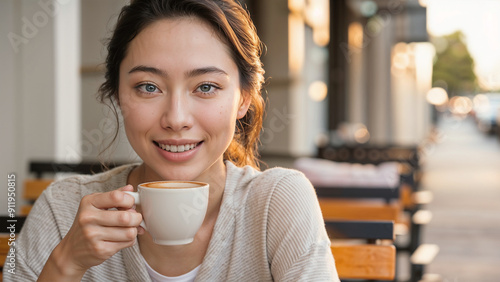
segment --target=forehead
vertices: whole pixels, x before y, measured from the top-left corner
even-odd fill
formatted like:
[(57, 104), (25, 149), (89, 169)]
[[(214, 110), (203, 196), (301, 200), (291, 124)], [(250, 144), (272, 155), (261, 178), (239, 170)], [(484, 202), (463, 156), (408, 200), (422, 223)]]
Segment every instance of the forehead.
[(236, 67), (229, 47), (222, 38), (222, 36), (215, 31), (213, 27), (204, 21), (194, 17), (181, 17), (177, 18), (157, 20), (145, 28), (130, 42), (124, 62), (140, 64), (167, 65), (177, 65), (181, 64), (188, 67), (194, 67), (199, 64), (223, 65)]

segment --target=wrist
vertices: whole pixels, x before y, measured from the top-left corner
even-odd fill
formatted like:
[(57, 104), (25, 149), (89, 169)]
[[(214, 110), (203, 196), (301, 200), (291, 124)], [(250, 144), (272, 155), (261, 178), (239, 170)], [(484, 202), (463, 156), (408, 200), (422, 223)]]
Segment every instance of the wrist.
[(63, 247), (60, 243), (53, 251), (49, 257), (39, 277), (38, 281), (80, 281), (87, 270), (82, 269), (71, 263), (71, 260), (64, 254)]

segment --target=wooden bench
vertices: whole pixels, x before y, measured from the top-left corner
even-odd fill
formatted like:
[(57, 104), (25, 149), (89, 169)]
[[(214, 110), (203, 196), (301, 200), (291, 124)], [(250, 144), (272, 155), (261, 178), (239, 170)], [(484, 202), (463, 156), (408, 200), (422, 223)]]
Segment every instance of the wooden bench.
[(53, 181), (53, 179), (28, 179), (24, 181), (23, 192), (22, 196), (24, 200), (26, 200), (29, 204), (21, 206), (20, 215), (24, 216), (28, 215), (31, 209), (33, 204), (36, 200), (41, 194)]
[[(399, 223), (396, 229), (398, 234), (408, 234), (409, 238), (408, 243), (403, 246), (400, 242), (397, 246), (397, 251), (406, 251), (413, 255), (420, 247), (425, 248), (426, 244), (421, 244), (421, 238), (422, 228), (430, 222), (432, 214), (423, 207), (431, 202), (433, 197), (431, 192), (421, 190), (419, 182), (422, 176), (422, 172), (420, 164), (420, 155), (421, 151), (418, 146), (401, 146), (397, 145), (377, 146), (372, 145), (338, 146), (334, 146), (327, 144), (318, 148), (318, 157), (337, 162), (341, 162), (367, 164), (372, 164), (376, 165), (385, 162), (397, 162), (401, 164), (400, 187), (400, 194), (399, 199), (402, 209), (405, 213), (400, 218)], [(434, 256), (429, 255), (429, 259), (420, 260), (430, 262)], [(419, 252), (419, 254), (433, 254), (431, 252)], [(412, 271), (412, 276), (416, 275), (417, 271)], [(410, 267), (415, 268), (413, 262)]]
[[(404, 204), (401, 196), (402, 190), (398, 187), (375, 187), (364, 188), (354, 187), (316, 187), (319, 204), (325, 220), (390, 220), (396, 223), (395, 230), (407, 230), (411, 239), (407, 249), (413, 257), (410, 261), (411, 277), (411, 281), (417, 281), (421, 279), (425, 268), (425, 263), (430, 264), (437, 252), (422, 251), (428, 249), (428, 244), (420, 244), (421, 227), (431, 221), (432, 215), (429, 211), (421, 210), (411, 213), (409, 219), (407, 219)], [(430, 196), (423, 194), (416, 194), (425, 199)], [(401, 234), (401, 231), (395, 231), (396, 233)]]
[[(324, 220), (329, 236), (334, 239), (331, 249), (335, 259), (337, 269), (339, 276), (342, 280), (349, 279), (390, 280), (394, 279), (396, 267), (396, 251), (395, 247), (392, 243), (394, 238), (394, 226), (392, 221), (340, 221)], [(350, 239), (364, 239), (368, 243), (353, 243)]]
[[(335, 258), (338, 272), (341, 279), (355, 279), (390, 280), (394, 279), (396, 266), (396, 249), (393, 243), (395, 236), (394, 223), (399, 220), (402, 210), (402, 206), (398, 200), (399, 196), (398, 187), (371, 187), (367, 188), (351, 187), (315, 187), (328, 234), (333, 239), (332, 252)], [(340, 238), (365, 239), (367, 244), (349, 244), (338, 240)], [(375, 244), (383, 239), (386, 244)]]
[(395, 226), (396, 234), (407, 234), (409, 229), (407, 221), (403, 214), (403, 207), (400, 201), (400, 191), (399, 186), (395, 187), (370, 187), (366, 188), (362, 187), (315, 187), (324, 218), (335, 219), (366, 220), (391, 220), (395, 222)]
[(338, 273), (341, 279), (357, 279), (380, 280), (393, 280), (395, 275), (396, 248), (392, 245), (378, 245), (364, 244), (362, 245), (334, 244), (330, 247), (334, 256)]
[(339, 219), (354, 220), (385, 220), (398, 221), (401, 213), (401, 206), (398, 202), (388, 203), (382, 202), (375, 200), (359, 200), (345, 199), (323, 198), (319, 198), (319, 203), (325, 220)]

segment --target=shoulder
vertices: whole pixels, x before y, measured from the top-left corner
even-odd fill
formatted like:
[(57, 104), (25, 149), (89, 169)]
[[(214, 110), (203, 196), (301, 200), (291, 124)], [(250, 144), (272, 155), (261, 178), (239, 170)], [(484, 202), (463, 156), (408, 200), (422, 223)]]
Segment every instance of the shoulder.
[(310, 182), (304, 174), (300, 171), (293, 169), (286, 168), (280, 167), (275, 167), (260, 171), (250, 166), (238, 167), (228, 161), (226, 162), (228, 178), (227, 184), (235, 184), (231, 182), (236, 182), (241, 185), (242, 183), (249, 184), (256, 181), (260, 183), (275, 184), (281, 183), (284, 184), (290, 180), (299, 180), (300, 184), (307, 184), (307, 186), (310, 186)]
[(308, 189), (313, 187), (307, 177), (301, 172), (297, 170), (278, 167), (265, 170), (262, 174), (262, 181), (274, 183), (274, 186), (279, 189), (283, 188), (294, 189)]
[(232, 164), (228, 164), (228, 178), (227, 187), (229, 191), (234, 190), (236, 198), (240, 198), (248, 204), (254, 204), (253, 201), (267, 205), (271, 205), (275, 201), (283, 201), (285, 197), (292, 201), (295, 199), (301, 200), (312, 199), (316, 199), (315, 191), (310, 182), (302, 172), (292, 169), (277, 167), (268, 169), (263, 171), (259, 171), (250, 167), (237, 167)]
[[(273, 168), (263, 172), (262, 181), (272, 183), (267, 189), (269, 189), (269, 209), (278, 209), (283, 210), (284, 206), (293, 207), (300, 209), (304, 212), (305, 210), (314, 209), (317, 204), (317, 198), (316, 193), (309, 179), (301, 172), (296, 170), (283, 168)], [(263, 191), (258, 191), (259, 193), (263, 193)]]
[(297, 170), (279, 167), (274, 167), (261, 172), (258, 176), (253, 179), (254, 188), (256, 193), (266, 193), (274, 195), (277, 194), (296, 194), (297, 192), (314, 191), (313, 187), (307, 177), (301, 172)]

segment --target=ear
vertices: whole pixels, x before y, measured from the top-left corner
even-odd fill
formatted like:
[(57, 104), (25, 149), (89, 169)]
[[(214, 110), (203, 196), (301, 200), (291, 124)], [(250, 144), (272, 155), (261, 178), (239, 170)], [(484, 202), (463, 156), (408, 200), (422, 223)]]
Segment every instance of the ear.
[(242, 94), (240, 97), (240, 101), (238, 110), (237, 115), (237, 119), (239, 119), (243, 118), (246, 114), (249, 108), (251, 101), (250, 95), (246, 93), (242, 93)]

